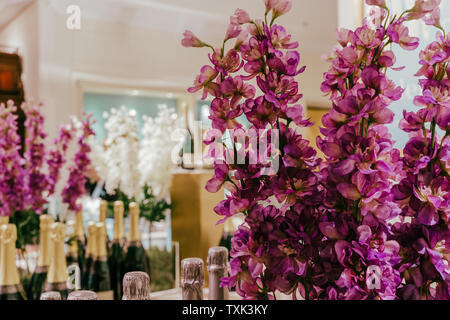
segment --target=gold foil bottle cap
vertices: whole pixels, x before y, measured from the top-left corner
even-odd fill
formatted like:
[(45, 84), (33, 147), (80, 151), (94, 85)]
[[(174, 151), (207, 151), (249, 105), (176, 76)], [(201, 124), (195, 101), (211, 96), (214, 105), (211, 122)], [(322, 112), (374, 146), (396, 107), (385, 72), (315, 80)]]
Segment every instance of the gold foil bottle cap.
[(18, 270), (16, 264), (16, 250), (17, 230), (16, 225), (12, 224), (5, 224), (0, 226), (0, 243), (1, 247), (0, 266), (0, 286), (9, 286), (20, 285), (20, 280)]
[(97, 241), (96, 239), (97, 245), (97, 256), (100, 258), (107, 258), (106, 239), (106, 228), (104, 223), (103, 222), (99, 222), (95, 224), (96, 229), (96, 233)]
[(107, 210), (108, 206), (108, 202), (107, 201), (102, 199), (101, 201), (100, 199), (99, 216), (99, 222), (103, 222), (104, 223), (106, 222)]
[(135, 272), (130, 272), (126, 273), (123, 279), (123, 289), (124, 293), (122, 299), (123, 300), (150, 300), (150, 280), (148, 274), (144, 272), (137, 271)]
[(9, 217), (7, 216), (0, 216), (0, 225), (8, 224), (9, 222)]
[(67, 267), (65, 254), (64, 249), (64, 244), (66, 235), (65, 226), (63, 223), (58, 222), (51, 224), (50, 232), (50, 236), (52, 257), (47, 277), (47, 283), (53, 284), (56, 283), (66, 283), (68, 278), (68, 271)]
[(40, 223), (40, 230), (48, 231), (53, 223), (54, 223), (54, 221), (53, 217), (47, 214), (43, 214), (39, 217)]
[(59, 292), (55, 291), (51, 291), (47, 292), (43, 292), (40, 297), (40, 300), (62, 300), (61, 295)]
[(93, 257), (97, 257), (98, 253), (97, 234), (97, 230), (96, 223), (92, 221), (89, 221), (88, 226), (88, 239), (87, 254), (89, 254)]
[(76, 229), (75, 231), (78, 238), (84, 242), (85, 240), (85, 232), (83, 222), (83, 216), (82, 211), (79, 211), (76, 215)]
[(51, 259), (50, 250), (50, 228), (54, 221), (53, 217), (47, 214), (45, 214), (40, 216), (40, 234), (39, 251), (39, 255), (37, 265), (39, 267), (48, 267), (50, 263), (50, 257)]
[(78, 291), (74, 291), (70, 293), (67, 299), (68, 300), (98, 300), (98, 296), (97, 295), (94, 291), (85, 290), (82, 290)]
[(181, 276), (182, 298), (184, 300), (203, 300), (204, 271), (204, 264), (202, 259), (198, 258), (186, 258), (181, 261)]
[(91, 238), (92, 230), (92, 226), (95, 226), (95, 222), (89, 220), (87, 228), (88, 230), (88, 235), (86, 247), (86, 256), (90, 256), (96, 250), (93, 250), (92, 245), (96, 242)]
[(125, 238), (124, 225), (124, 205), (122, 201), (115, 201), (114, 204), (114, 240), (121, 240)]
[(135, 241), (141, 241), (141, 234), (139, 228), (140, 209), (138, 204), (134, 202), (129, 203), (130, 223), (130, 227), (128, 241), (132, 242)]
[(228, 263), (228, 249), (225, 247), (219, 246), (215, 246), (217, 247), (211, 247), (208, 251), (207, 265), (208, 271), (215, 271), (220, 269), (221, 270), (227, 269)]

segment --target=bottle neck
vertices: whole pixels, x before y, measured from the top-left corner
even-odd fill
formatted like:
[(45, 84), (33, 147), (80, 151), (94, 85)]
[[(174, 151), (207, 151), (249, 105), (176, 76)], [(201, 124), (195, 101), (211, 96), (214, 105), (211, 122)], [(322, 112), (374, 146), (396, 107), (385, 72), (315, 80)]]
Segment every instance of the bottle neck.
[(49, 231), (48, 227), (46, 228), (41, 228), (40, 233), (39, 254), (37, 265), (37, 266), (42, 267), (48, 267), (50, 264), (50, 238)]
[(65, 255), (64, 248), (64, 239), (60, 240), (61, 239), (51, 239), (52, 254), (53, 258), (51, 260), (49, 269), (47, 277), (47, 283), (57, 283), (66, 282), (68, 278), (68, 273)]
[(16, 264), (16, 254), (15, 241), (3, 241), (0, 239), (1, 244), (0, 257), (0, 286), (7, 286), (16, 285), (20, 284), (20, 280), (19, 275)]
[(124, 225), (124, 216), (123, 211), (121, 212), (117, 212), (117, 210), (114, 214), (114, 240), (120, 241), (121, 240), (125, 238)]
[(95, 259), (98, 255), (98, 241), (97, 232), (95, 227), (89, 229), (88, 245), (87, 252), (91, 257)]
[(0, 226), (6, 224), (8, 224), (9, 220), (9, 217), (3, 216), (1, 216), (0, 219)]
[(107, 206), (107, 202), (105, 200), (101, 200), (100, 205), (99, 218), (99, 222), (105, 223), (106, 224)]
[(82, 211), (80, 211), (76, 216), (76, 220), (75, 233), (79, 239), (83, 242), (85, 241), (85, 233), (83, 223), (83, 218)]
[[(106, 233), (104, 229), (104, 226), (100, 227), (99, 227), (97, 231), (97, 240), (96, 238), (97, 246), (97, 259), (102, 260), (106, 258), (107, 258), (106, 241)], [(102, 230), (99, 229), (101, 228)]]
[(128, 240), (130, 242), (134, 242), (141, 241), (141, 235), (139, 227), (139, 212), (130, 212), (130, 228)]

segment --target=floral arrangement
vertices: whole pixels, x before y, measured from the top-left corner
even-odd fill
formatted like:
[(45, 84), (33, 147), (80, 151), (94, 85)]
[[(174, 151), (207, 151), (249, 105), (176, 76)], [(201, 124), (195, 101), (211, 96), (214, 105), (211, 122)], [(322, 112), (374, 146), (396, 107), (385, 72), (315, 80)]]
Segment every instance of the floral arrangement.
[(93, 151), (93, 159), (94, 167), (100, 177), (104, 181), (106, 194), (101, 196), (110, 202), (110, 211), (112, 211), (112, 201), (119, 200), (124, 202), (126, 209), (130, 201), (137, 201), (140, 205), (141, 215), (151, 222), (163, 220), (165, 211), (171, 207), (168, 201), (168, 194), (172, 179), (173, 162), (171, 158), (173, 149), (177, 143), (171, 139), (172, 131), (179, 127), (177, 117), (174, 110), (162, 104), (159, 108), (159, 113), (156, 118), (144, 117), (144, 125), (142, 129), (143, 139), (139, 141), (135, 110), (127, 110), (125, 106), (118, 110), (114, 109), (104, 115), (107, 120), (105, 124), (107, 135), (103, 148), (97, 145), (93, 139), (89, 142)]
[(103, 177), (105, 181), (105, 188), (108, 194), (114, 194), (119, 189), (122, 193), (130, 199), (134, 199), (138, 201), (143, 199), (142, 189), (140, 185), (140, 175), (137, 165), (139, 161), (138, 156), (139, 145), (137, 124), (135, 118), (137, 113), (133, 110), (128, 111), (124, 106), (118, 110), (113, 108), (108, 113), (103, 114), (107, 120), (105, 124), (107, 135), (104, 145), (105, 149), (104, 154), (104, 162), (107, 167), (107, 176)]
[[(423, 91), (421, 96), (417, 96), (414, 101), (415, 105), (422, 108), (417, 112), (405, 112), (399, 126), (405, 131), (410, 133), (410, 139), (405, 146), (403, 159), (403, 169), (406, 175), (400, 183), (394, 187), (395, 200), (400, 204), (402, 221), (394, 226), (394, 232), (401, 247), (402, 260), (400, 270), (406, 283), (399, 289), (402, 299), (450, 299), (449, 283), (450, 279), (450, 269), (448, 263), (450, 252), (448, 239), (450, 235), (449, 225), (450, 215), (450, 143), (447, 138), (450, 134), (450, 66), (450, 36), (443, 30), (437, 33), (437, 40), (429, 44), (426, 49), (420, 52), (420, 63), (422, 67), (415, 76), (425, 76), (419, 82)], [(437, 128), (445, 132), (443, 138), (438, 135)], [(433, 24), (441, 29), (438, 18)]]
[[(200, 40), (190, 31), (185, 32), (182, 44), (187, 47), (208, 47), (213, 51), (209, 56), (212, 65), (204, 66), (189, 92), (203, 91), (203, 100), (209, 95), (214, 97), (210, 112), (213, 128), (203, 141), (210, 146), (209, 153), (215, 160), (215, 175), (205, 186), (211, 193), (225, 187), (226, 198), (214, 209), (224, 220), (236, 214), (244, 214), (245, 222), (236, 232), (232, 241), (230, 277), (222, 279), (222, 284), (234, 288), (245, 299), (276, 299), (277, 291), (306, 299), (396, 299), (419, 298), (448, 299), (449, 266), (448, 261), (449, 144), (445, 140), (449, 134), (448, 64), (449, 40), (444, 31), (421, 55), (422, 67), (418, 74), (427, 76), (421, 83), (423, 95), (414, 101), (424, 108), (417, 113), (406, 113), (402, 128), (413, 134), (403, 153), (393, 147), (394, 143), (385, 125), (393, 121), (393, 113), (388, 107), (392, 102), (400, 99), (404, 90), (386, 76), (388, 70), (398, 70), (394, 53), (388, 49), (393, 43), (408, 51), (418, 47), (418, 38), (410, 36), (406, 21), (420, 19), (441, 29), (439, 8), (440, 0), (417, 0), (412, 8), (397, 15), (390, 12), (384, 0), (366, 0), (366, 4), (375, 6), (362, 26), (354, 30), (341, 29), (337, 34), (339, 45), (330, 58), (331, 68), (325, 73), (321, 90), (331, 95), (332, 109), (322, 119), (321, 137), (317, 137), (317, 145), (326, 157), (322, 163), (316, 153), (295, 129), (312, 124), (303, 117), (298, 84), (294, 78), (305, 69), (298, 66), (300, 56), (294, 49), (298, 47), (283, 27), (273, 23), (279, 16), (290, 10), (293, 1), (281, 0), (265, 0), (266, 10), (264, 20), (252, 20), (244, 10), (238, 9), (230, 21), (222, 47), (216, 48)], [(253, 126), (245, 133), (237, 118), (243, 114)], [(261, 140), (270, 142), (263, 152), (255, 152), (254, 143)], [(255, 78), (262, 95), (256, 98), (256, 88), (248, 82)], [(235, 37), (236, 42), (233, 48), (225, 51), (225, 44)], [(436, 135), (436, 126), (445, 131), (443, 139)], [(275, 159), (280, 161), (275, 171), (271, 165)]]
[[(39, 233), (39, 220), (38, 215), (46, 211), (48, 203), (48, 197), (55, 194), (57, 184), (61, 177), (61, 170), (66, 161), (66, 155), (71, 141), (78, 131), (76, 127), (72, 124), (60, 127), (58, 138), (54, 139), (51, 149), (46, 146), (45, 141), (47, 137), (44, 127), (44, 117), (41, 111), (42, 105), (36, 105), (24, 103), (22, 107), (26, 117), (25, 126), (26, 130), (25, 151), (23, 157), (20, 155), (21, 143), (20, 137), (17, 132), (17, 116), (13, 114), (17, 109), (11, 100), (6, 104), (0, 104), (0, 155), (0, 216), (10, 216), (10, 221), (17, 225), (18, 235), (17, 246), (24, 252), (26, 244), (32, 244)], [(83, 148), (77, 153), (74, 160), (77, 174), (70, 174), (67, 186), (83, 184), (86, 173), (86, 165), (89, 165), (89, 150)], [(76, 210), (80, 208), (70, 205), (76, 203), (84, 192), (82, 188), (70, 193), (70, 199), (66, 198), (62, 201), (68, 204), (70, 210)], [(80, 141), (84, 141), (91, 133), (89, 115), (83, 123), (84, 131), (78, 133)], [(83, 157), (84, 166), (79, 162)]]
[(158, 105), (159, 112), (157, 117), (153, 118), (145, 116), (143, 117), (144, 123), (143, 127), (141, 131), (143, 136), (139, 152), (139, 161), (138, 168), (141, 176), (140, 185), (147, 186), (154, 196), (161, 199), (168, 197), (172, 180), (171, 178), (173, 167), (172, 152), (179, 144), (176, 139), (172, 139), (172, 133), (182, 128), (181, 124), (174, 109), (170, 109), (165, 105)]
[[(230, 277), (222, 279), (222, 284), (234, 288), (244, 299), (275, 299), (277, 291), (285, 293), (295, 293), (309, 273), (308, 253), (313, 249), (318, 233), (315, 226), (318, 215), (315, 205), (320, 198), (315, 171), (320, 162), (315, 151), (296, 129), (312, 125), (303, 115), (303, 108), (298, 102), (302, 96), (299, 92), (298, 83), (294, 77), (302, 73), (306, 67), (300, 67), (300, 54), (295, 50), (298, 46), (282, 26), (275, 24), (276, 19), (291, 9), (292, 1), (266, 1), (265, 20), (252, 20), (244, 10), (238, 9), (232, 17), (221, 48), (215, 48), (201, 41), (189, 31), (185, 32), (182, 44), (186, 46), (211, 48), (213, 53), (209, 57), (213, 65), (203, 66), (190, 91), (195, 92), (203, 89), (203, 99), (209, 94), (213, 96), (210, 113), (213, 129), (207, 133), (205, 143), (209, 145), (209, 153), (214, 159), (214, 177), (208, 181), (206, 188), (211, 192), (216, 192), (224, 185), (227, 192), (226, 199), (213, 209), (226, 219), (243, 212), (246, 223), (239, 227), (232, 240)], [(247, 135), (237, 118), (243, 114), (252, 125)], [(225, 50), (226, 43), (235, 37), (236, 41), (232, 48)], [(260, 92), (259, 97), (250, 80), (255, 78)], [(227, 131), (232, 141), (221, 141)], [(241, 69), (245, 71), (246, 75), (236, 75)], [(244, 161), (231, 161), (241, 157)]]
[(70, 211), (71, 210), (78, 212), (82, 209), (81, 204), (76, 201), (86, 193), (86, 186), (87, 178), (86, 174), (91, 166), (91, 160), (90, 158), (91, 148), (89, 144), (90, 137), (96, 136), (90, 124), (91, 114), (90, 114), (81, 122), (75, 117), (72, 118), (72, 122), (77, 132), (77, 139), (78, 149), (74, 157), (73, 163), (69, 168), (69, 177), (67, 185), (63, 188), (62, 195), (63, 203), (67, 203)]
[[(386, 72), (389, 68), (394, 69), (395, 57), (392, 51), (385, 49), (388, 45), (396, 43), (406, 50), (415, 50), (418, 45), (418, 38), (410, 37), (408, 29), (404, 24), (407, 20), (423, 18), (427, 24), (436, 24), (439, 19), (439, 1), (416, 1), (415, 6), (399, 15), (391, 15), (384, 1), (366, 1), (379, 7), (370, 14), (372, 21), (366, 20), (363, 26), (354, 31), (342, 30), (337, 34), (341, 47), (335, 50), (335, 56), (330, 59), (332, 66), (324, 77), (322, 92), (331, 93), (332, 109), (322, 120), (324, 127), (320, 129), (325, 138), (318, 137), (317, 142), (327, 159), (321, 167), (322, 182), (325, 192), (325, 214), (319, 228), (325, 237), (321, 252), (325, 253), (317, 266), (318, 278), (316, 285), (319, 298), (336, 299), (396, 299), (401, 292), (396, 292), (405, 276), (404, 272), (405, 252), (411, 248), (411, 243), (396, 241), (406, 235), (394, 236), (393, 219), (399, 219), (402, 212), (393, 190), (405, 174), (399, 151), (393, 147), (393, 141), (384, 124), (393, 122), (393, 113), (388, 108), (390, 103), (401, 98), (403, 90), (386, 77)], [(403, 221), (397, 223), (399, 230), (406, 226)]]

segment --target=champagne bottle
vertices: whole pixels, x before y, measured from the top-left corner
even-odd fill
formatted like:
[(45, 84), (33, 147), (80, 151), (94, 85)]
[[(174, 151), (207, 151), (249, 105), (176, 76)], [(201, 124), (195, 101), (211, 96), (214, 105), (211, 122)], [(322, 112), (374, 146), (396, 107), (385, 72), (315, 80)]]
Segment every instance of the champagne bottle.
[[(104, 224), (106, 229), (106, 218), (107, 214), (108, 202), (107, 201), (102, 199), (100, 202), (99, 215), (99, 222), (105, 223)], [(107, 232), (106, 233), (106, 246), (108, 251), (108, 255), (109, 257), (110, 241)]]
[(39, 251), (39, 255), (36, 267), (31, 278), (27, 291), (27, 295), (28, 299), (33, 300), (39, 300), (41, 295), (44, 284), (46, 280), (51, 257), (49, 252), (50, 248), (50, 226), (54, 223), (54, 219), (49, 215), (45, 214), (40, 216), (40, 232)]
[(50, 231), (50, 236), (51, 250), (52, 258), (51, 259), (46, 282), (44, 287), (44, 291), (58, 291), (61, 295), (62, 299), (66, 300), (69, 293), (67, 285), (68, 276), (68, 272), (64, 250), (64, 245), (66, 233), (64, 224), (59, 222), (51, 224)]
[(87, 240), (86, 251), (85, 262), (83, 268), (81, 286), (84, 289), (88, 289), (89, 285), (89, 277), (91, 270), (92, 265), (93, 265), (95, 249), (97, 239), (95, 237), (95, 222), (89, 220), (88, 225), (88, 236)]
[(123, 300), (150, 300), (150, 280), (148, 274), (144, 272), (136, 271), (138, 272), (130, 272), (126, 273), (123, 279), (123, 289), (124, 293), (122, 299)]
[(114, 235), (113, 239), (111, 243), (110, 253), (108, 259), (108, 263), (110, 271), (111, 286), (114, 292), (114, 300), (120, 300), (122, 296), (122, 278), (124, 274), (123, 270), (124, 254), (125, 235), (124, 228), (124, 205), (122, 201), (115, 201), (114, 204)]
[(62, 300), (59, 292), (51, 291), (49, 292), (43, 292), (40, 297), (40, 300)]
[(101, 222), (96, 224), (96, 238), (97, 236), (96, 245), (97, 243), (96, 257), (93, 263), (93, 271), (92, 282), (90, 285), (90, 290), (97, 292), (103, 292), (111, 290), (111, 286), (109, 269), (107, 261), (106, 238), (106, 229), (103, 223)]
[(16, 250), (17, 230), (15, 224), (4, 224), (0, 226), (0, 244), (1, 248), (0, 265), (0, 300), (25, 300), (26, 298), (25, 293), (20, 281), (18, 270), (16, 264)]
[(70, 293), (67, 300), (98, 300), (98, 297), (96, 293), (92, 291), (86, 290), (81, 290), (79, 291), (74, 291)]
[(97, 259), (98, 253), (98, 247), (97, 240), (98, 242), (97, 232), (98, 230), (96, 226), (96, 223), (92, 221), (91, 223), (91, 220), (88, 224), (88, 238), (89, 246), (91, 261), (89, 269), (87, 271), (88, 275), (87, 290), (92, 290), (94, 284), (95, 270), (94, 264)]
[(81, 273), (81, 277), (83, 277), (83, 273), (82, 271), (84, 268), (85, 260), (86, 252), (85, 254), (86, 248), (85, 249), (86, 243), (86, 237), (83, 222), (83, 218), (82, 211), (79, 211), (77, 215), (76, 216), (76, 223), (75, 230), (77, 238), (77, 243), (78, 257), (77, 261), (80, 268)]
[(202, 259), (198, 258), (186, 258), (181, 261), (181, 280), (182, 296), (182, 300), (203, 300), (204, 271), (204, 264)]
[(207, 268), (209, 276), (209, 289), (208, 300), (228, 300), (228, 291), (226, 287), (221, 287), (220, 284), (222, 278), (227, 276), (228, 272), (228, 249), (224, 247), (213, 247), (208, 250)]
[(150, 274), (149, 266), (149, 262), (144, 248), (143, 247), (141, 239), (141, 234), (139, 228), (139, 222), (140, 216), (139, 205), (133, 201), (129, 206), (130, 223), (130, 227), (127, 244), (124, 266), (124, 272), (127, 273), (127, 272), (140, 271)]

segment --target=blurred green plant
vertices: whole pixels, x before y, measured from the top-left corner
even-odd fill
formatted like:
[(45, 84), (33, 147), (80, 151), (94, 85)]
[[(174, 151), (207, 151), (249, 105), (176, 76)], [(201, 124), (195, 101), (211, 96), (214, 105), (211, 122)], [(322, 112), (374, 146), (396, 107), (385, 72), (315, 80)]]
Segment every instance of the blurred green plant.
[(174, 255), (173, 251), (160, 250), (158, 247), (151, 247), (146, 251), (150, 261), (150, 284), (152, 292), (167, 290), (171, 289), (175, 287), (175, 270)]
[[(145, 198), (142, 201), (138, 202), (140, 209), (140, 216), (143, 217), (151, 223), (160, 221), (165, 219), (165, 211), (172, 208), (173, 206), (163, 199), (156, 199), (149, 191), (147, 185), (144, 189)], [(128, 214), (128, 207), (131, 202), (137, 202), (134, 198), (130, 199), (120, 190), (116, 190), (116, 193), (113, 195), (108, 195), (104, 189), (99, 197), (108, 202), (108, 206), (107, 215), (110, 218), (114, 218), (113, 208), (114, 204), (114, 201), (123, 201), (125, 210), (124, 215), (127, 216)]]

